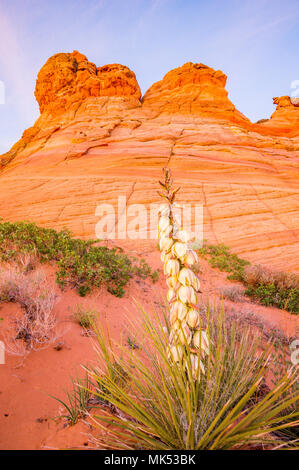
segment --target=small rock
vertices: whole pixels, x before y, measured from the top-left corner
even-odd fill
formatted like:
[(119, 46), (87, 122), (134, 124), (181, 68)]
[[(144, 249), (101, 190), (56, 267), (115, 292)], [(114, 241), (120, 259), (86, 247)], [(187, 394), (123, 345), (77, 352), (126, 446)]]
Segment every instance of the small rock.
[(62, 350), (64, 348), (65, 344), (62, 340), (61, 342), (59, 342), (52, 348), (58, 351)]

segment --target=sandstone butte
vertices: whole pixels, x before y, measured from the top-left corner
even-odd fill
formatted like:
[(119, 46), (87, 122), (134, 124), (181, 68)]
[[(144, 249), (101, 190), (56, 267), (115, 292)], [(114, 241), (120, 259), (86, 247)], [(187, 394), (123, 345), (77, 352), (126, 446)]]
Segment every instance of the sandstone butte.
[[(225, 243), (242, 256), (253, 261), (289, 271), (298, 271), (299, 231), (299, 186), (299, 103), (293, 103), (288, 96), (273, 98), (277, 108), (270, 119), (254, 124), (235, 108), (228, 98), (225, 88), (227, 76), (203, 64), (187, 63), (167, 73), (162, 80), (152, 85), (143, 98), (134, 73), (126, 66), (113, 64), (97, 67), (78, 51), (71, 53), (59, 53), (49, 59), (38, 74), (35, 92), (41, 114), (36, 122), (8, 152), (0, 157), (0, 216), (5, 220), (30, 220), (44, 226), (60, 229), (67, 226), (76, 236), (84, 238), (95, 237), (95, 226), (99, 218), (95, 213), (96, 206), (104, 202), (116, 205), (118, 195), (126, 195), (128, 204), (158, 202), (157, 184), (163, 166), (169, 165), (176, 181), (182, 187), (178, 197), (182, 202), (204, 204), (204, 238), (213, 243)], [(151, 241), (115, 241), (116, 244), (142, 252), (146, 247), (154, 247), (157, 242)]]

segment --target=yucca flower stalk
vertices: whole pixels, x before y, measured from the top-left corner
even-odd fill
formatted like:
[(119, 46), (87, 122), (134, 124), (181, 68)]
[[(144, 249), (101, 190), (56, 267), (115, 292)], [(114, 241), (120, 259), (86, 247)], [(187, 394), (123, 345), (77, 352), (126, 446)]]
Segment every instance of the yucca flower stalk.
[[(159, 181), (163, 191), (158, 194), (168, 202), (162, 210), (158, 226), (159, 245), (161, 252), (161, 259), (164, 264), (164, 272), (168, 289), (167, 299), (170, 307), (170, 328), (168, 358), (176, 362), (186, 362), (186, 372), (191, 371), (192, 380), (198, 380), (204, 371), (204, 367), (201, 359), (205, 354), (209, 354), (209, 341), (205, 330), (201, 329), (200, 315), (197, 305), (197, 295), (200, 290), (200, 282), (196, 274), (190, 268), (199, 261), (197, 255), (189, 246), (190, 238), (189, 234), (179, 226), (174, 213), (176, 195), (180, 188), (173, 189), (173, 182), (170, 169), (164, 167), (164, 182)], [(186, 345), (190, 346), (191, 354), (185, 355)]]

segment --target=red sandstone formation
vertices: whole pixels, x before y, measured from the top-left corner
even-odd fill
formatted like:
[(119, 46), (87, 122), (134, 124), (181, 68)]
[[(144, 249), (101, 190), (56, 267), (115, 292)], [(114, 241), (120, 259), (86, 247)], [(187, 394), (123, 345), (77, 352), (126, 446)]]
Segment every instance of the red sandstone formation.
[(143, 105), (151, 107), (162, 113), (188, 115), (197, 115), (215, 117), (237, 122), (249, 121), (246, 117), (239, 112), (227, 97), (228, 93), (225, 88), (227, 77), (220, 70), (216, 71), (209, 67), (203, 64), (195, 64), (188, 62), (182, 66), (167, 73), (162, 80), (152, 85), (143, 98)]
[(41, 69), (38, 75), (35, 92), (35, 96), (39, 104), (41, 114), (46, 111), (55, 114), (65, 111), (74, 104), (81, 104), (82, 101), (90, 97), (109, 96), (128, 96), (140, 98), (141, 94), (135, 75), (128, 67), (118, 64), (107, 65), (97, 68), (96, 65), (88, 61), (86, 57), (75, 50), (73, 53), (62, 53), (52, 56)]
[[(48, 60), (39, 73), (35, 93), (41, 112), (39, 119), (8, 152), (0, 157), (0, 217), (10, 220), (31, 220), (43, 225), (60, 229), (65, 225), (80, 237), (94, 237), (97, 218), (94, 211), (99, 203), (108, 202), (116, 205), (118, 196), (126, 195), (128, 203), (148, 203), (158, 201), (156, 190), (162, 167), (169, 164), (177, 181), (182, 187), (180, 197), (183, 202), (202, 203), (204, 207), (204, 238), (212, 242), (225, 242), (243, 256), (258, 262), (294, 271), (298, 270), (299, 226), (298, 202), (299, 130), (299, 107), (287, 97), (275, 98), (276, 110), (270, 119), (258, 124), (253, 124), (235, 108), (228, 98), (225, 88), (226, 76), (202, 64), (188, 63), (167, 73), (163, 79), (151, 86), (141, 101), (139, 87), (134, 74), (127, 67), (117, 64), (97, 67), (76, 51), (70, 54), (57, 54)], [(135, 240), (131, 242), (120, 241), (116, 243), (143, 249), (147, 243), (154, 247), (154, 242), (142, 242)]]
[(276, 122), (283, 126), (287, 126), (294, 127), (298, 133), (299, 125), (299, 102), (296, 100), (292, 101), (289, 96), (284, 96), (282, 97), (277, 97), (273, 98), (273, 103), (277, 106), (275, 111), (271, 117), (271, 121), (272, 123)]

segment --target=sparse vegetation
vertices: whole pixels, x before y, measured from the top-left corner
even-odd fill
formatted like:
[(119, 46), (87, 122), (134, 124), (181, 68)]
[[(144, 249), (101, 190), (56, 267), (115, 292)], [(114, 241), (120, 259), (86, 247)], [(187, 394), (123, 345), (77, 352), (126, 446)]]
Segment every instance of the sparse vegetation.
[[(0, 261), (5, 262), (17, 261), (22, 256), (30, 256), (38, 258), (40, 262), (56, 261), (58, 266), (57, 277), (57, 282), (61, 288), (68, 286), (76, 288), (80, 296), (84, 296), (91, 292), (93, 288), (105, 285), (110, 293), (118, 297), (122, 297), (125, 291), (124, 289), (131, 277), (135, 275), (145, 278), (151, 276), (153, 281), (157, 280), (158, 272), (151, 272), (151, 269), (143, 258), (140, 262), (135, 258), (131, 258), (120, 250), (115, 248), (111, 249), (98, 245), (98, 240), (91, 240), (85, 241), (73, 238), (68, 230), (57, 231), (39, 227), (35, 223), (21, 222), (0, 222)], [(28, 261), (26, 269), (31, 269), (33, 263)]]
[(51, 397), (57, 400), (62, 405), (66, 412), (67, 413), (59, 416), (64, 418), (72, 425), (76, 424), (79, 418), (84, 417), (91, 408), (95, 406), (95, 403), (90, 404), (89, 401), (92, 396), (90, 379), (87, 373), (83, 379), (77, 376), (72, 378), (72, 388), (71, 392), (66, 392), (67, 399), (64, 401), (55, 397)]
[[(299, 395), (292, 388), (298, 377), (297, 371), (288, 372), (282, 371), (282, 378), (276, 382), (272, 390), (264, 389), (264, 380), (271, 358), (268, 347), (261, 352), (261, 341), (257, 335), (253, 336), (251, 328), (243, 329), (238, 333), (236, 324), (232, 323), (227, 329), (224, 316), (217, 307), (208, 311), (207, 324), (211, 347), (211, 355), (203, 359), (206, 372), (199, 381), (190, 382), (183, 362), (168, 361), (167, 352), (168, 338), (163, 329), (163, 323), (156, 318), (154, 322), (143, 311), (142, 316), (142, 329), (144, 340), (142, 344), (142, 352), (126, 352), (118, 344), (117, 351), (122, 351), (122, 357), (117, 362), (127, 379), (120, 384), (108, 371), (114, 370), (115, 352), (111, 348), (111, 344), (102, 333), (98, 336), (100, 352), (97, 370), (89, 370), (91, 380), (99, 385), (94, 395), (104, 403), (110, 403), (110, 414), (102, 414), (99, 407), (94, 416), (100, 425), (109, 424), (103, 440), (99, 440), (99, 445), (112, 449), (174, 449), (238, 449), (253, 444), (287, 447), (293, 445), (274, 433), (283, 428), (298, 425), (298, 412), (293, 409)], [(187, 345), (184, 364), (188, 364), (191, 352)], [(146, 363), (139, 354), (145, 354)], [(170, 324), (166, 323), (168, 333)]]
[(57, 299), (55, 288), (47, 279), (45, 273), (41, 271), (31, 271), (26, 274), (16, 265), (0, 270), (0, 302), (17, 302), (23, 309), (23, 314), (15, 317), (11, 319), (11, 324), (6, 336), (6, 350), (14, 354), (21, 355), (26, 355), (32, 350), (39, 349), (46, 346), (56, 338), (56, 319), (53, 309)]
[(251, 265), (249, 261), (242, 259), (235, 254), (231, 253), (227, 246), (221, 244), (219, 245), (205, 245), (197, 251), (200, 256), (208, 260), (211, 266), (219, 269), (228, 273), (228, 279), (242, 282), (246, 288), (244, 293), (264, 305), (269, 306), (271, 305), (288, 311), (292, 313), (299, 313), (299, 279), (297, 275), (283, 272), (275, 271), (260, 265)]
[(151, 274), (152, 282), (155, 283), (159, 280), (159, 274), (158, 270), (154, 270)]
[(233, 286), (226, 286), (222, 288), (219, 290), (221, 295), (226, 299), (230, 300), (234, 302), (240, 302), (244, 301), (244, 292), (246, 291), (239, 286), (231, 285)]
[(198, 251), (199, 256), (209, 260), (210, 265), (214, 268), (218, 268), (220, 271), (224, 271), (229, 273), (228, 279), (233, 280), (242, 281), (245, 266), (250, 265), (249, 261), (242, 259), (235, 254), (230, 252), (230, 248), (223, 244), (215, 245), (210, 245), (206, 244), (200, 249)]
[(84, 328), (89, 328), (93, 326), (97, 318), (98, 314), (96, 310), (88, 309), (80, 305), (79, 304), (74, 312), (74, 318), (77, 323)]
[(246, 294), (256, 299), (266, 306), (273, 305), (294, 313), (299, 313), (299, 278), (295, 274), (273, 271), (268, 268), (256, 265), (245, 268), (243, 276), (244, 280), (243, 282), (247, 286)]

